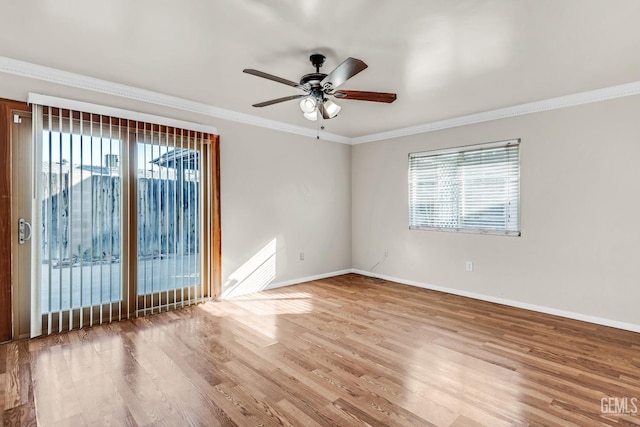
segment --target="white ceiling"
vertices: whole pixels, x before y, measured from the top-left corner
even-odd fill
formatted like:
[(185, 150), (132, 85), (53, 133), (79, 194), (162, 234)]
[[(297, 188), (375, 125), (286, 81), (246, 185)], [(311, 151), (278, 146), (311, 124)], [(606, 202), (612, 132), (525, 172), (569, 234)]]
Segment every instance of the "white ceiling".
[(343, 89), (396, 92), (399, 98), (393, 105), (343, 100), (340, 116), (324, 123), (328, 132), (354, 137), (640, 80), (640, 24), (640, 0), (397, 0), (393, 1), (355, 0), (187, 0), (179, 1), (162, 0), (44, 0), (36, 2), (4, 0), (0, 17), (0, 55), (200, 102), (223, 108), (313, 129), (315, 124), (304, 119), (295, 101), (262, 108), (251, 108), (252, 103), (299, 93), (293, 88), (242, 73), (243, 68), (254, 68), (295, 81), (313, 70), (307, 56), (317, 51), (326, 55), (325, 74), (349, 56), (364, 60), (370, 67), (343, 85)]

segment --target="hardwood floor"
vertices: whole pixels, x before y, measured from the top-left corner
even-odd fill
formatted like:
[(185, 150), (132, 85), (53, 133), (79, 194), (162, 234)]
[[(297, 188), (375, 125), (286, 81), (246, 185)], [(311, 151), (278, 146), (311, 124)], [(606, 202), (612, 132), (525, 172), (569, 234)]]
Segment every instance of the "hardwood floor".
[(376, 283), (359, 275), (346, 275), (172, 312), (36, 339), (0, 345), (0, 402), (3, 425), (36, 425), (57, 426), (92, 425), (169, 426), (196, 425), (323, 425), (471, 426), (542, 425), (640, 425), (638, 414), (605, 414), (609, 410), (633, 412), (640, 394), (640, 334), (609, 328), (392, 283)]

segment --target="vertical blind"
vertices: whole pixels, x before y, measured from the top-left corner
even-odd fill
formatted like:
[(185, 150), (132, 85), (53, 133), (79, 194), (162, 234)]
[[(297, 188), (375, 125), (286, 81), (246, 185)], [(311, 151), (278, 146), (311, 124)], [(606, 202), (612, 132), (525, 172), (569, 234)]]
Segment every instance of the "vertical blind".
[(409, 213), (410, 229), (430, 229), (520, 235), (519, 195), (520, 158), (519, 153), (520, 139), (501, 142), (441, 151), (413, 153), (409, 154)]
[(210, 296), (211, 261), (210, 250), (211, 199), (207, 193), (213, 180), (210, 134), (132, 120), (38, 105), (34, 105), (34, 222), (32, 304), (32, 336), (83, 327), (161, 311), (203, 301)]

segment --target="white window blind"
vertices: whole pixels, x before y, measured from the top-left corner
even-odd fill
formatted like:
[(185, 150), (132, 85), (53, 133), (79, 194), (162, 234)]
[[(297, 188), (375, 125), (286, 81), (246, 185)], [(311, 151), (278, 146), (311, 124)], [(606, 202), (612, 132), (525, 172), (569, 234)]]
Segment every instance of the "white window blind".
[(428, 229), (514, 235), (520, 235), (519, 193), (520, 159), (519, 152), (520, 140), (506, 141), (447, 150), (415, 153), (409, 154), (409, 220), (411, 229)]
[(32, 336), (94, 325), (139, 315), (151, 314), (204, 301), (209, 298), (212, 273), (210, 259), (212, 197), (208, 196), (214, 177), (209, 133), (34, 104), (34, 166), (35, 186), (33, 271)]

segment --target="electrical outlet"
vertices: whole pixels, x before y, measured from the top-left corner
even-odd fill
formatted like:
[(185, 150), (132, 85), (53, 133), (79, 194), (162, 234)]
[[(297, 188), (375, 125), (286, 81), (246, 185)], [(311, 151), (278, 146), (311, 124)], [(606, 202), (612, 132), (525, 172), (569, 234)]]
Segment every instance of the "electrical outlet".
[(471, 261), (466, 261), (466, 271), (472, 272), (473, 270), (473, 262)]
[(304, 260), (304, 252), (300, 252), (299, 254), (299, 258), (301, 261)]

